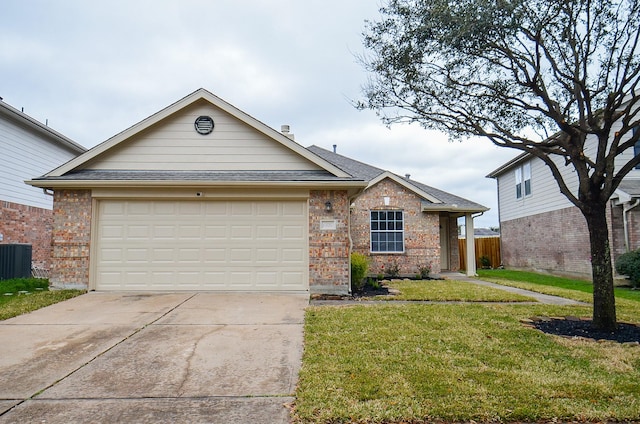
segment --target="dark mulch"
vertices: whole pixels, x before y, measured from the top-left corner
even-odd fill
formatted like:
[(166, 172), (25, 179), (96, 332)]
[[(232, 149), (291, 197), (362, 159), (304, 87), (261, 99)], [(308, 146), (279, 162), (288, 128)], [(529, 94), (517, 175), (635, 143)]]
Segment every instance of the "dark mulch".
[(608, 340), (623, 343), (640, 342), (640, 326), (626, 323), (619, 323), (617, 331), (613, 332), (604, 331), (593, 328), (591, 320), (561, 319), (552, 318), (554, 319), (532, 319), (532, 325), (545, 333), (570, 337), (580, 337), (598, 340)]

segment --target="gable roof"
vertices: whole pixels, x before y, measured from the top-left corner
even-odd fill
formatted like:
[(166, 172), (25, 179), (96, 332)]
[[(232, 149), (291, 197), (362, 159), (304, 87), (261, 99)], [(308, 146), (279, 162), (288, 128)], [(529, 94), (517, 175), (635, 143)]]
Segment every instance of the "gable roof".
[(0, 115), (17, 122), (25, 126), (39, 134), (45, 139), (76, 154), (86, 153), (87, 149), (65, 136), (45, 125), (21, 111), (7, 104), (0, 99)]
[[(232, 185), (238, 185), (244, 182), (284, 183), (318, 182), (322, 185), (337, 184), (341, 186), (360, 187), (364, 185), (361, 179), (355, 178), (338, 167), (309, 151), (282, 133), (275, 130), (204, 89), (201, 88), (89, 150), (76, 158), (38, 178), (27, 183), (40, 187), (102, 186), (123, 185), (128, 181), (147, 186), (159, 186), (174, 183), (179, 185), (228, 183)], [(86, 169), (87, 165), (129, 140), (190, 106), (203, 101), (216, 107), (264, 136), (268, 139), (317, 167), (313, 172), (309, 170), (274, 172), (257, 171), (253, 173), (245, 171), (218, 170), (182, 171), (159, 169), (148, 170), (98, 169)]]
[(360, 178), (368, 183), (367, 189), (385, 179), (389, 179), (413, 192), (418, 196), (423, 199), (422, 210), (427, 211), (470, 212), (483, 212), (490, 209), (479, 204), (408, 178), (404, 177), (327, 150), (314, 145), (307, 148), (312, 152), (339, 167), (356, 178)]

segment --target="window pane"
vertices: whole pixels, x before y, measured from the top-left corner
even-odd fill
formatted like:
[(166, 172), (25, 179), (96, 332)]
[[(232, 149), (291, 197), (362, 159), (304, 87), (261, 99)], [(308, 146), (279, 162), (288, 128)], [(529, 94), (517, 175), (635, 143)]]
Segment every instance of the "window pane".
[(383, 231), (387, 230), (387, 222), (380, 222), (379, 226), (379, 230)]
[(395, 219), (398, 221), (402, 221), (403, 217), (403, 215), (401, 211), (397, 211), (395, 215)]
[(531, 193), (531, 180), (525, 180), (524, 184), (525, 188), (525, 195), (530, 195)]
[(516, 185), (516, 196), (517, 198), (521, 198), (522, 196), (522, 187), (521, 183), (517, 184)]
[(380, 251), (380, 246), (378, 242), (376, 241), (377, 242), (372, 242), (371, 250), (374, 252), (376, 252)]
[(395, 224), (392, 220), (392, 222), (389, 222), (387, 228), (389, 230), (395, 230)]
[(376, 221), (372, 221), (371, 224), (371, 229), (374, 230), (374, 231), (379, 229), (379, 223)]
[(530, 162), (525, 162), (527, 163), (523, 164), (523, 178), (525, 181), (531, 179), (531, 166)]
[(378, 220), (378, 212), (376, 211), (371, 211), (371, 218), (372, 222), (374, 220)]
[(379, 214), (379, 219), (382, 220), (386, 220), (386, 215), (388, 214), (384, 211), (380, 211)]

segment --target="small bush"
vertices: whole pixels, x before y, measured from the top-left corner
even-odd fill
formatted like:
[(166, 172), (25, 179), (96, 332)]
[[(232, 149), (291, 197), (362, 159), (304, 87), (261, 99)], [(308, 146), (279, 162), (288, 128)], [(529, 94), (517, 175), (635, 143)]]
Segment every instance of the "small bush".
[(397, 278), (399, 275), (399, 266), (397, 262), (395, 261), (391, 263), (387, 269), (387, 273), (390, 278)]
[(634, 288), (640, 288), (640, 249), (639, 249), (621, 255), (616, 261), (616, 270), (619, 274), (626, 275), (630, 281)]
[(428, 279), (431, 271), (431, 267), (430, 265), (426, 265), (424, 266), (419, 266), (418, 269), (419, 274), (415, 276), (423, 279)]
[(350, 257), (351, 265), (351, 285), (352, 291), (361, 291), (364, 285), (364, 279), (367, 273), (369, 265), (367, 257), (363, 254), (357, 252), (353, 252)]
[(483, 255), (479, 257), (479, 261), (481, 265), (482, 268), (486, 269), (490, 269), (491, 267), (491, 261), (489, 257), (485, 255)]

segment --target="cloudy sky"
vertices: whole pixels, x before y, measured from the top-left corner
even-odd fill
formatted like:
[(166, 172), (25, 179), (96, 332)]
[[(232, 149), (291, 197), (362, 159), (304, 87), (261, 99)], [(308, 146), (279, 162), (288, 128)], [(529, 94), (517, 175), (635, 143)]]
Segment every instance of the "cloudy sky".
[(379, 19), (379, 0), (116, 0), (104, 1), (68, 0), (1, 0), (0, 5), (0, 98), (88, 148), (96, 145), (201, 87), (206, 89), (273, 128), (289, 123), (297, 142), (305, 146), (314, 144), (330, 150), (335, 143), (339, 153), (417, 180), (490, 207), (491, 211), (476, 220), (476, 227), (496, 226), (498, 222), (496, 184), (484, 176), (516, 155), (516, 151), (495, 147), (485, 139), (451, 143), (445, 135), (406, 125), (385, 128), (372, 111), (356, 111), (350, 103), (359, 98), (367, 76), (355, 57), (364, 53), (361, 40), (366, 20)]

